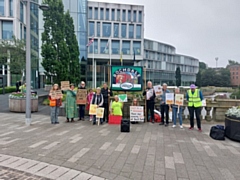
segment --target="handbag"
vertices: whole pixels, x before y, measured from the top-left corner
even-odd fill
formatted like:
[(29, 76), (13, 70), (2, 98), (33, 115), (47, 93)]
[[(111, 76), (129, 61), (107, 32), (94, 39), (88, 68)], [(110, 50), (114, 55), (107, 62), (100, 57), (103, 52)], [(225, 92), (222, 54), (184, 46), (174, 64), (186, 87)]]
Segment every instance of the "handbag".
[(55, 107), (56, 105), (56, 100), (50, 100), (49, 104), (51, 107)]

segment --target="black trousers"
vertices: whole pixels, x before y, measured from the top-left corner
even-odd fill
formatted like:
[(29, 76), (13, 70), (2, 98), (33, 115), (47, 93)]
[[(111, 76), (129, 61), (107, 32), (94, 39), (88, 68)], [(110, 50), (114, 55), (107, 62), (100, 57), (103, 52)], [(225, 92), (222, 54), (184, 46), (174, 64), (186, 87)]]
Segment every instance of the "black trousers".
[(201, 128), (201, 122), (200, 117), (202, 108), (200, 107), (188, 107), (190, 118), (190, 126), (193, 127), (194, 127), (194, 111), (195, 113), (195, 114), (197, 122), (197, 126), (200, 130)]
[[(160, 106), (161, 114), (161, 120), (163, 124), (165, 124), (163, 123), (169, 124), (169, 105), (165, 104), (161, 104)], [(165, 113), (166, 121), (164, 121), (164, 120), (164, 115)]]
[[(148, 114), (150, 110), (150, 113), (152, 121), (154, 121), (154, 102), (150, 101), (147, 101), (146, 105), (147, 103), (147, 117), (148, 118)], [(150, 121), (147, 119), (148, 122)]]
[(109, 110), (109, 108), (108, 103), (103, 103), (103, 106), (101, 106), (105, 109), (104, 110), (103, 123), (105, 120), (106, 117), (106, 122), (108, 122)]

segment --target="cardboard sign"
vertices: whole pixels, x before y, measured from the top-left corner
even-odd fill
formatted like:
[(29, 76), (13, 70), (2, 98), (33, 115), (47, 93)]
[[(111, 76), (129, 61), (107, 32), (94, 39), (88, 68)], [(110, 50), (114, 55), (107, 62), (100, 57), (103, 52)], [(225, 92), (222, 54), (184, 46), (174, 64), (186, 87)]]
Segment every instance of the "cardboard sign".
[(175, 105), (182, 106), (183, 106), (184, 102), (184, 95), (182, 94), (175, 94)]
[(61, 89), (64, 90), (68, 90), (70, 86), (70, 82), (68, 81), (61, 81)]
[(158, 85), (153, 87), (155, 92), (155, 95), (158, 96), (162, 95), (162, 89), (161, 85)]
[(103, 118), (104, 114), (104, 108), (97, 108), (96, 111), (96, 118)]
[(51, 93), (51, 98), (54, 99), (62, 98), (63, 95), (62, 94), (61, 90), (56, 90), (58, 91), (53, 91), (49, 92)]
[(87, 102), (87, 90), (85, 89), (78, 89), (76, 97), (76, 103), (81, 105), (85, 105)]
[(130, 121), (140, 122), (144, 122), (144, 110), (143, 106), (130, 106)]
[(120, 94), (119, 96), (118, 94), (119, 102), (127, 102), (127, 94)]
[(97, 105), (93, 104), (90, 104), (89, 114), (92, 115), (96, 115), (97, 113)]
[(174, 93), (167, 93), (165, 94), (166, 98), (166, 104), (170, 104), (168, 105), (174, 104)]

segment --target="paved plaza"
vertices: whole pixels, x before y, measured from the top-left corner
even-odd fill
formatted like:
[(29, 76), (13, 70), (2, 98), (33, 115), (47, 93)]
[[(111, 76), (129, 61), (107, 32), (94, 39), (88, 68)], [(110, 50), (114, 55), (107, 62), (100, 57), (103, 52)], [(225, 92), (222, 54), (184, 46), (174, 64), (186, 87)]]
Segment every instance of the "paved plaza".
[(213, 179), (220, 180), (240, 179), (240, 144), (229, 140), (223, 141), (216, 141), (211, 139), (208, 135), (211, 124), (204, 124), (202, 134), (195, 130), (187, 130), (188, 124), (184, 124), (184, 129), (160, 126), (157, 124), (146, 123), (132, 124), (130, 133), (121, 133), (119, 125), (111, 125), (105, 124), (101, 126), (94, 126), (88, 121), (79, 121), (72, 123), (65, 123), (65, 117), (59, 117), (60, 125), (54, 125), (50, 124), (49, 116), (36, 114), (32, 114), (32, 125), (28, 127), (24, 124), (25, 119), (24, 114), (14, 113), (0, 113), (1, 120), (0, 127), (0, 177), (7, 177), (9, 176), (13, 179), (46, 179), (60, 179), (64, 180), (73, 179), (85, 180), (89, 179), (94, 180), (112, 179), (125, 180), (125, 179), (160, 180), (168, 179), (169, 180), (183, 180), (188, 179), (193, 180), (198, 179), (209, 180)]

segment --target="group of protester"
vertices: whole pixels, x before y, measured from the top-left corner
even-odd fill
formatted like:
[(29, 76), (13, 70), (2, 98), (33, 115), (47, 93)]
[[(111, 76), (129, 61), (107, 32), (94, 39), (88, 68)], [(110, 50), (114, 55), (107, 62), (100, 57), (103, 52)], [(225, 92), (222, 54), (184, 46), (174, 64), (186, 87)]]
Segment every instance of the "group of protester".
[[(95, 94), (91, 88), (87, 95), (87, 102), (86, 107), (83, 105), (79, 105), (79, 109), (78, 114), (79, 120), (85, 121), (85, 108), (89, 111), (90, 104), (94, 104), (98, 107), (104, 107), (104, 114), (103, 118), (100, 118), (100, 123), (103, 124), (103, 122), (108, 123), (109, 113), (109, 97), (113, 95), (112, 91), (108, 87), (106, 83), (103, 83), (103, 88), (97, 87)], [(172, 110), (173, 127), (176, 127), (176, 122), (179, 118), (179, 124), (180, 128), (183, 128), (182, 123), (182, 117), (183, 107), (175, 105), (170, 105), (166, 103), (166, 94), (171, 92), (167, 89), (167, 85), (165, 82), (162, 86), (162, 93), (159, 98), (160, 102), (161, 122), (159, 125), (163, 125), (168, 126), (169, 122), (169, 111)], [(186, 94), (186, 98), (188, 103), (188, 108), (190, 116), (190, 130), (194, 129), (194, 112), (197, 120), (198, 131), (202, 131), (201, 128), (201, 122), (200, 118), (203, 96), (201, 91), (193, 84), (192, 84)], [(66, 122), (74, 122), (74, 118), (78, 117), (77, 116), (77, 112), (76, 97), (77, 92), (74, 89), (74, 84), (70, 84), (69, 89), (65, 90), (66, 96), (65, 108), (66, 116)], [(60, 122), (58, 120), (59, 108), (62, 104), (62, 96), (58, 96), (57, 98), (51, 98), (54, 91), (60, 90), (58, 84), (54, 84), (49, 94), (49, 97), (51, 109), (51, 124), (57, 124)], [(143, 92), (143, 96), (146, 96), (146, 105), (147, 115), (150, 111), (151, 119), (152, 123), (154, 123), (154, 112), (156, 95), (152, 85), (152, 81), (148, 81), (146, 90)], [(111, 105), (110, 112), (114, 115), (118, 115), (122, 116), (123, 103), (119, 101), (118, 95), (114, 97), (114, 101)], [(90, 115), (90, 121), (93, 121), (93, 125), (97, 124), (96, 123), (96, 115)], [(82, 81), (78, 88), (79, 89), (86, 89), (85, 82)], [(133, 106), (139, 105), (137, 99), (133, 99)], [(175, 90), (175, 94), (179, 94), (181, 89), (177, 88)]]

